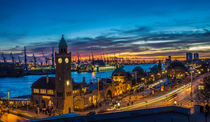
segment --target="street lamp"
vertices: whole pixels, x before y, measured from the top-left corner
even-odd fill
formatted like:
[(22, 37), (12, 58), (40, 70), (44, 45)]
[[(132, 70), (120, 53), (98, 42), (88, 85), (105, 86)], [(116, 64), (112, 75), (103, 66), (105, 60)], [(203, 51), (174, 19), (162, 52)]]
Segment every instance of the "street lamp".
[(177, 101), (174, 101), (174, 104), (177, 105)]
[(10, 92), (8, 90), (8, 102), (10, 98)]
[(191, 100), (192, 98), (192, 82), (193, 78), (192, 80), (192, 75), (194, 71), (191, 71), (191, 91), (190, 96), (191, 94)]
[(100, 92), (99, 89), (100, 91), (99, 87), (100, 83), (99, 85), (99, 77), (97, 77), (97, 90), (98, 88), (97, 92), (98, 91), (97, 95), (98, 93), (97, 98), (97, 103), (99, 103), (100, 96)]

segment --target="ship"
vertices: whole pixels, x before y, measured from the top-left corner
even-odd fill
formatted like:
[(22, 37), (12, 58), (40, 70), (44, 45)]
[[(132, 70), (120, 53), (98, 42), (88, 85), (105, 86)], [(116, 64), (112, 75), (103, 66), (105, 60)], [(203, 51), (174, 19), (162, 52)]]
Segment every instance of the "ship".
[(1, 55), (3, 59), (3, 62), (0, 62), (0, 77), (18, 77), (26, 75), (24, 73), (24, 65), (20, 62), (20, 58), (18, 56), (19, 62), (16, 62), (14, 57), (12, 53), (10, 53), (10, 54), (12, 61), (13, 62), (7, 62), (6, 57), (3, 53)]
[(24, 70), (24, 65), (19, 63), (4, 62), (0, 62), (0, 77), (20, 77), (25, 75)]

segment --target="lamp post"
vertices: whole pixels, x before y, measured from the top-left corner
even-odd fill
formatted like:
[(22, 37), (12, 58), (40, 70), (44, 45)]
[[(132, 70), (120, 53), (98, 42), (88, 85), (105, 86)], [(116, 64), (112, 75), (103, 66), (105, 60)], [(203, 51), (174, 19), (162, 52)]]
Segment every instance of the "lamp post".
[(193, 101), (192, 90), (192, 79), (193, 81), (192, 76), (194, 75), (192, 75), (194, 71), (193, 71), (192, 67), (191, 69), (189, 69), (191, 76), (191, 84), (190, 82), (191, 86), (190, 96), (191, 98), (191, 103)]
[(97, 103), (99, 103), (100, 96), (98, 95), (100, 95), (99, 86), (99, 78), (97, 78), (97, 84), (98, 90)]
[(191, 94), (190, 92), (191, 99), (192, 101), (192, 74), (193, 72), (191, 70)]
[(10, 92), (8, 90), (8, 102), (10, 98)]

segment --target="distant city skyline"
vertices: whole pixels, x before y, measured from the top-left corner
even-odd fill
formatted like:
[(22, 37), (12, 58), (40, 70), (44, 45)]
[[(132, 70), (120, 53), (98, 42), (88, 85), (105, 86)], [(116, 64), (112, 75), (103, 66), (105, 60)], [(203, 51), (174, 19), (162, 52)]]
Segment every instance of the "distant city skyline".
[(139, 56), (146, 59), (155, 57), (164, 58), (170, 55), (174, 58), (180, 59), (185, 57), (185, 52), (198, 52), (201, 57), (208, 57), (210, 53), (210, 19), (209, 0), (158, 0), (102, 0), (79, 0), (75, 1), (71, 0), (47, 0), (43, 1), (39, 0), (33, 1), (24, 0), (14, 1), (0, 0), (0, 53), (5, 53), (8, 57), (11, 51), (15, 56), (19, 55), (23, 58), (23, 47), (26, 46), (28, 51), (28, 56), (32, 56), (34, 52), (36, 57), (42, 56), (42, 51), (46, 56), (50, 56), (52, 46), (57, 51), (58, 42), (63, 34), (74, 57), (80, 52), (80, 56), (89, 56), (92, 52), (96, 55), (101, 55), (106, 54), (112, 55), (114, 54), (124, 56)]

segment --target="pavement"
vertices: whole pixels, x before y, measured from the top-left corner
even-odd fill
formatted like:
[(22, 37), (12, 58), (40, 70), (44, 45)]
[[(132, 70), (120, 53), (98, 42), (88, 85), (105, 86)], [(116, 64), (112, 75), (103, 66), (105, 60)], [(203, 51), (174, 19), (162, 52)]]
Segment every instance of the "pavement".
[(22, 117), (12, 114), (8, 113), (5, 113), (1, 116), (0, 121), (1, 122), (1, 121), (4, 122), (23, 122), (29, 120), (29, 119)]
[(41, 113), (42, 114), (37, 114), (34, 112), (30, 111), (26, 111), (18, 109), (14, 109), (12, 110), (10, 109), (9, 111), (5, 109), (4, 111), (7, 111), (1, 116), (0, 120), (7, 122), (8, 121), (13, 121), (11, 122), (15, 121), (13, 122), (19, 121), (23, 121), (37, 119), (48, 117), (50, 117), (46, 115)]

